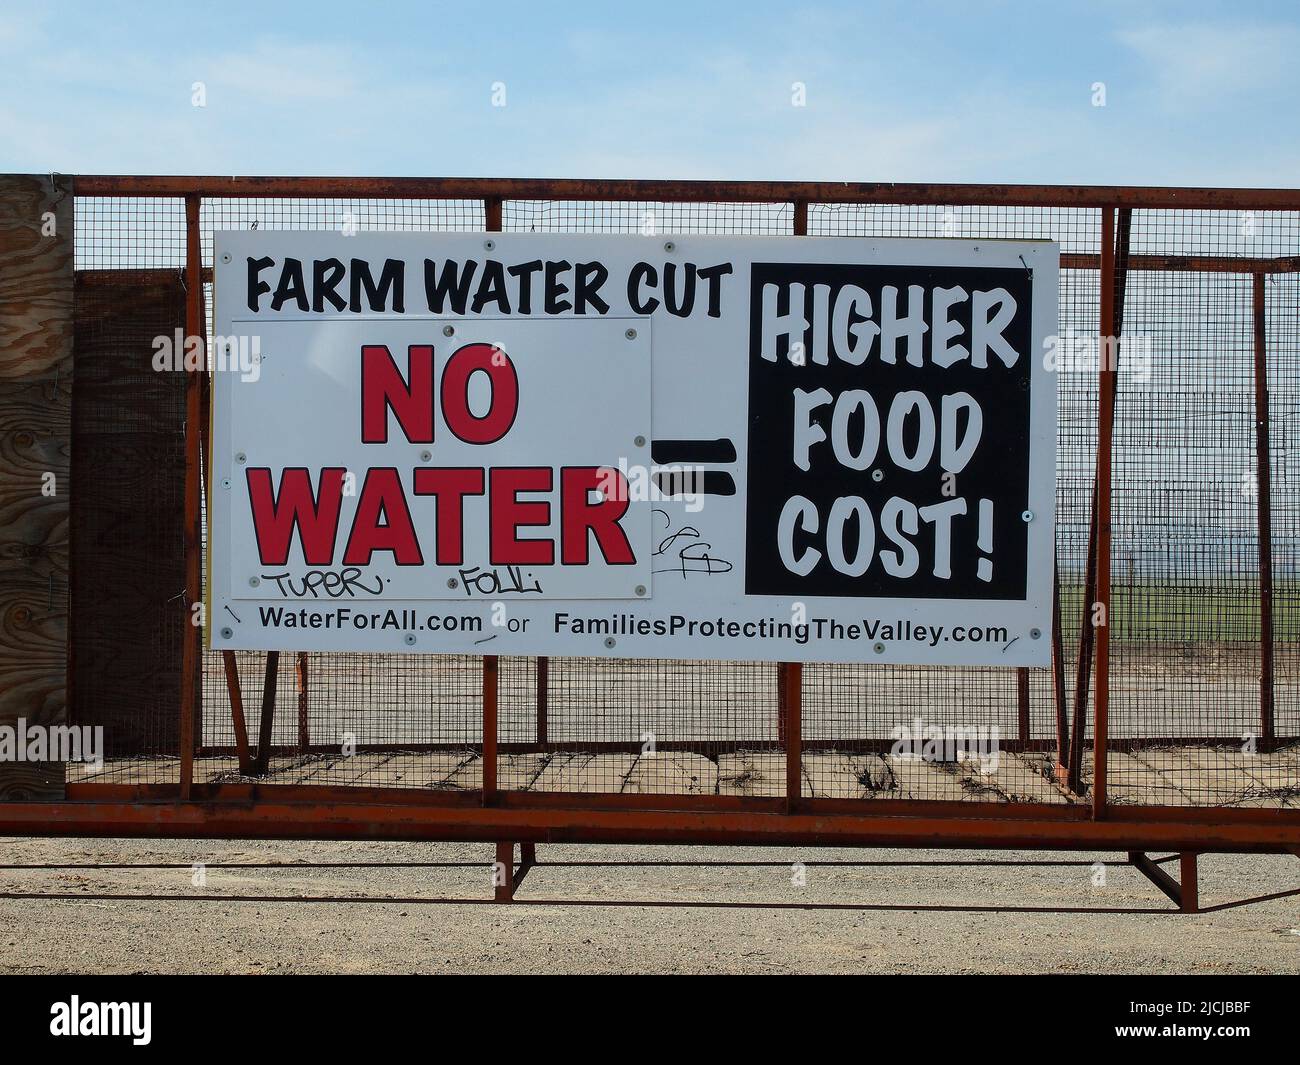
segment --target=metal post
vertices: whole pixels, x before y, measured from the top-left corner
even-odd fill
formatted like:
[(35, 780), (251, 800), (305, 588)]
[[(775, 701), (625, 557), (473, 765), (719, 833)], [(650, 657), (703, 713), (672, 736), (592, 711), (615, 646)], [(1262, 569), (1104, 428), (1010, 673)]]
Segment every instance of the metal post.
[(497, 841), (495, 851), (494, 882), (494, 902), (507, 903), (513, 901), (514, 889), (514, 864), (513, 860), (514, 844), (508, 841)]
[(539, 656), (536, 665), (536, 682), (537, 686), (536, 705), (536, 737), (539, 748), (543, 748), (548, 742), (549, 664), (549, 658), (545, 656)]
[(498, 711), (498, 656), (483, 656), (482, 674), (483, 735), (482, 740), (482, 801), (485, 806), (493, 804), (496, 800), (497, 785)]
[[(201, 368), (192, 368), (186, 374), (185, 405), (185, 466), (183, 527), (185, 552), (185, 623), (183, 628), (182, 649), (179, 734), (180, 776), (179, 790), (182, 801), (190, 799), (194, 770), (194, 727), (200, 688), (202, 632), (192, 608), (201, 601), (201, 529), (200, 520), (201, 466), (200, 443), (202, 417)], [(186, 229), (186, 336), (198, 336), (202, 327), (200, 304), (202, 289), (200, 215), (200, 196), (192, 193), (185, 197)]]
[(783, 663), (783, 676), (784, 702), (786, 722), (785, 735), (786, 763), (786, 809), (792, 813), (801, 797), (802, 777), (802, 662)]
[(240, 774), (249, 775), (252, 771), (252, 761), (242, 699), (242, 691), (234, 652), (227, 650), (222, 652), (224, 670), (231, 707), (232, 721)]
[[(1073, 723), (1068, 766), (1068, 787), (1076, 792), (1080, 789), (1089, 691), (1089, 674), (1094, 665), (1095, 628), (1092, 623), (1093, 607), (1097, 600), (1098, 505), (1098, 480), (1094, 474), (1085, 580), (1082, 601), (1079, 656), (1077, 666)], [(1118, 231), (1099, 255), (1099, 265), (1104, 275), (1107, 254), (1111, 256), (1113, 283), (1108, 285), (1103, 276), (1100, 296), (1103, 308), (1101, 329), (1103, 338), (1110, 338), (1102, 354), (1112, 356), (1117, 368), (1120, 335), (1122, 331), (1122, 309), (1128, 269), (1132, 210), (1123, 207), (1118, 213)], [(1112, 374), (1109, 393), (1099, 393), (1099, 409), (1108, 402), (1113, 410), (1117, 386), (1117, 374)], [(1113, 207), (1103, 210), (1103, 232), (1108, 223), (1115, 234)], [(1107, 298), (1111, 301), (1109, 314), (1104, 309)]]
[(1106, 767), (1109, 700), (1110, 609), (1111, 605), (1112, 464), (1116, 387), (1116, 359), (1113, 355), (1115, 331), (1115, 216), (1112, 207), (1102, 210), (1102, 237), (1100, 283), (1100, 331), (1103, 341), (1099, 385), (1098, 441), (1096, 479), (1097, 492), (1096, 603), (1099, 623), (1096, 627), (1094, 755), (1092, 801), (1094, 819), (1104, 817), (1106, 802)]
[(279, 651), (269, 651), (266, 659), (260, 722), (258, 751), (254, 764), (254, 775), (263, 775), (268, 771), (272, 741), (278, 680)]
[[(778, 742), (786, 749), (786, 791), (787, 809), (792, 809), (801, 796), (802, 772), (801, 729), (802, 705), (801, 699), (802, 663), (780, 662), (777, 669), (777, 696)], [(807, 236), (808, 200), (796, 199), (793, 204), (792, 232), (794, 236)]]
[(1069, 742), (1069, 726), (1065, 682), (1063, 636), (1061, 622), (1059, 565), (1054, 557), (1052, 631), (1052, 654), (1053, 686), (1056, 722), (1057, 760), (1055, 776), (1057, 781), (1064, 784), (1068, 782)]
[[(498, 658), (494, 655), (484, 655), (482, 661), (482, 801), (485, 806), (493, 804), (497, 796), (498, 694)], [(489, 196), (484, 199), (485, 229), (491, 232), (500, 232), (502, 225), (502, 198), (498, 196)], [(513, 851), (509, 844), (506, 861), (509, 868)], [(498, 861), (500, 857), (502, 844), (498, 843)]]
[(1197, 856), (1197, 852), (1180, 852), (1180, 910), (1185, 913), (1199, 913), (1199, 902)]
[(1076, 664), (1075, 686), (1068, 766), (1068, 788), (1077, 793), (1081, 790), (1081, 776), (1090, 673), (1092, 667), (1095, 630), (1092, 621), (1092, 606), (1096, 599), (1097, 488), (1094, 476), (1085, 576), (1081, 599), (1081, 612), (1078, 660)]
[(1017, 672), (1018, 739), (1022, 751), (1027, 751), (1030, 740), (1030, 676), (1028, 668), (1020, 667)]
[[(199, 373), (200, 389), (200, 490), (201, 506), (210, 512), (211, 468), (211, 396), (212, 386), (211, 373), (205, 368)], [(196, 755), (202, 749), (204, 732), (202, 676), (202, 659), (200, 650), (198, 688), (195, 703), (193, 731)], [(199, 326), (198, 335), (203, 339), (202, 350), (208, 352), (207, 311), (203, 287), (199, 286)], [(200, 560), (201, 572), (203, 564)]]
[(1254, 376), (1257, 512), (1258, 534), (1261, 666), (1260, 675), (1260, 750), (1267, 752), (1275, 747), (1274, 697), (1273, 578), (1271, 520), (1271, 454), (1269, 424), (1269, 396), (1267, 383), (1265, 274), (1257, 273), (1253, 275)]
[(808, 219), (808, 200), (794, 200), (793, 221), (793, 236), (806, 236)]
[(300, 754), (306, 754), (310, 746), (309, 724), (308, 657), (306, 653), (300, 651), (296, 657), (295, 669), (298, 703), (298, 746)]

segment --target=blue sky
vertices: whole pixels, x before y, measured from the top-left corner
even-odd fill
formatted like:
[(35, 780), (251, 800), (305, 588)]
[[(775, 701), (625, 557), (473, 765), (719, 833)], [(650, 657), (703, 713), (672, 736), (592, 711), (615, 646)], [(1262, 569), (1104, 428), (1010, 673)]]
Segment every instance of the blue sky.
[[(313, 2), (27, 3), (0, 0), (0, 170), (46, 172), (633, 177), (1268, 185), (1300, 185), (1297, 107), (1300, 96), (1300, 6), (1292, 4), (1129, 2), (1065, 3), (695, 3), (618, 4)], [(203, 82), (207, 106), (192, 106), (194, 82)], [(796, 82), (806, 86), (806, 106), (791, 105)], [(493, 106), (493, 83), (504, 84), (506, 106)], [(1093, 106), (1096, 82), (1105, 84), (1105, 107)]]

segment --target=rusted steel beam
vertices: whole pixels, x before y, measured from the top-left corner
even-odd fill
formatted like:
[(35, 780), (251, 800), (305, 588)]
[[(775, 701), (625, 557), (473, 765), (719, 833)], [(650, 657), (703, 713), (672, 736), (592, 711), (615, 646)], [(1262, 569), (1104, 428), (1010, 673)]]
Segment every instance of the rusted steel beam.
[[(193, 781), (193, 764), (197, 707), (200, 694), (202, 631), (192, 610), (201, 600), (201, 485), (202, 463), (200, 445), (202, 418), (202, 369), (187, 370), (185, 396), (185, 467), (183, 497), (183, 530), (185, 554), (185, 594), (178, 738), (180, 762), (180, 791), (182, 799), (188, 797)], [(198, 336), (203, 328), (201, 308), (202, 285), (200, 276), (201, 260), (200, 197), (190, 193), (185, 200), (186, 232), (186, 336)]]
[(796, 199), (793, 205), (793, 213), (792, 234), (796, 236), (808, 236), (808, 213), (809, 203), (807, 199)]
[(852, 182), (815, 182), (513, 178), (271, 177), (103, 175), (77, 175), (75, 189), (77, 196), (131, 196), (178, 197), (193, 194), (211, 197), (345, 197), (413, 199), (554, 199), (563, 200), (786, 203), (790, 202), (914, 204), (1096, 208), (1114, 205), (1143, 208), (1300, 210), (1300, 190), (1185, 187)]
[[(262, 801), (317, 805), (372, 803), (401, 807), (481, 807), (478, 790), (446, 791), (432, 789), (259, 782), (194, 784), (193, 801), (217, 805), (244, 804)], [(874, 816), (909, 819), (985, 819), (1021, 821), (1090, 821), (1091, 809), (1082, 804), (1012, 803), (978, 803), (937, 800), (804, 798), (799, 813), (826, 816)], [(497, 808), (627, 811), (715, 811), (781, 814), (786, 810), (784, 797), (728, 795), (657, 794), (649, 799), (643, 794), (609, 793), (511, 792), (500, 792)], [(1110, 819), (1134, 823), (1173, 822), (1201, 825), (1282, 824), (1300, 832), (1300, 811), (1289, 809), (1165, 806), (1113, 806)], [(172, 784), (121, 784), (81, 782), (68, 785), (67, 800), (80, 803), (176, 803), (177, 787)], [(1300, 839), (1293, 846), (1300, 850)]]
[(1197, 853), (1193, 851), (1184, 851), (1179, 855), (1180, 865), (1180, 880), (1181, 896), (1180, 909), (1185, 913), (1199, 913), (1199, 897), (1198, 882)]
[(298, 732), (298, 748), (300, 754), (306, 754), (310, 748), (308, 672), (308, 657), (306, 653), (300, 652), (296, 654), (295, 673), (297, 694)]
[[(778, 742), (787, 751), (786, 784), (787, 809), (792, 808), (799, 798), (802, 784), (801, 687), (801, 665), (798, 682), (791, 688), (791, 672), (795, 667), (794, 663), (780, 662), (777, 671), (778, 696), (777, 701), (778, 727)], [(808, 235), (808, 199), (795, 199), (793, 206), (792, 235), (800, 237)], [(791, 732), (791, 722), (796, 728)]]
[(515, 884), (514, 879), (513, 842), (497, 840), (496, 844), (494, 874), (494, 901), (501, 903), (513, 902)]
[(498, 722), (499, 670), (498, 656), (485, 654), (482, 661), (482, 802), (485, 806), (493, 804), (497, 798)]
[(1128, 854), (1129, 862), (1174, 903), (1182, 909), (1184, 897), (1181, 884), (1142, 851), (1133, 851)]
[(802, 662), (782, 663), (786, 725), (785, 734), (786, 766), (786, 809), (791, 812), (798, 807), (802, 793), (802, 759), (803, 755), (802, 734)]
[[(1230, 273), (1252, 274), (1262, 272), (1290, 273), (1300, 271), (1300, 257), (1286, 257), (1266, 258), (1205, 255), (1187, 256), (1152, 255), (1133, 255), (1128, 258), (1127, 269), (1136, 271)], [(1089, 253), (1061, 253), (1060, 262), (1061, 269), (1100, 270), (1100, 256)]]
[[(526, 741), (498, 741), (497, 754), (642, 754), (644, 745), (637, 741), (550, 741), (544, 744)], [(772, 739), (735, 737), (722, 740), (656, 740), (657, 751), (693, 753), (709, 758), (732, 753), (739, 747), (749, 751), (784, 752), (786, 743)], [(1130, 751), (1155, 748), (1203, 746), (1241, 748), (1240, 736), (1151, 735), (1140, 737), (1109, 737), (1108, 744), (1111, 751)], [(805, 755), (851, 748), (856, 752), (887, 754), (896, 743), (894, 739), (845, 737), (831, 739), (801, 738), (801, 747)], [(357, 753), (384, 753), (399, 752), (422, 753), (464, 751), (468, 745), (463, 740), (419, 743), (378, 743), (357, 745)], [(1051, 753), (1057, 749), (1055, 738), (1037, 738), (1024, 743), (1011, 736), (999, 741), (1000, 750), (1008, 753), (1031, 752)], [(237, 747), (228, 744), (204, 746), (199, 752), (203, 758), (237, 753)], [(295, 744), (271, 744), (271, 756), (291, 756), (299, 751)], [(337, 744), (317, 744), (311, 746), (310, 753), (337, 752)]]
[(776, 748), (785, 750), (787, 739), (787, 708), (786, 704), (787, 696), (786, 663), (781, 662), (777, 664), (776, 675), (776, 699), (777, 735)]
[(1096, 482), (1094, 478), (1080, 622), (1079, 648), (1076, 670), (1070, 741), (1067, 765), (1067, 786), (1071, 792), (1079, 793), (1081, 788), (1083, 754), (1086, 741), (1086, 724), (1095, 632), (1092, 620), (1093, 605), (1096, 599), (1097, 535), (1097, 513)]
[(545, 656), (539, 656), (536, 665), (536, 683), (537, 687), (536, 702), (536, 735), (538, 745), (544, 745), (548, 743), (549, 687), (549, 658)]
[[(1129, 269), (1148, 272), (1259, 273), (1275, 274), (1300, 272), (1300, 257), (1257, 258), (1230, 256), (1175, 256), (1135, 255), (1129, 259)], [(167, 268), (108, 269), (86, 268), (75, 271), (77, 284), (93, 287), (112, 284), (115, 288), (124, 285), (157, 286), (161, 278), (174, 276), (175, 271)], [(1064, 270), (1099, 270), (1100, 257), (1091, 253), (1062, 253), (1059, 266)], [(213, 268), (204, 266), (201, 272), (203, 283), (210, 284), (213, 278)], [(796, 228), (793, 235), (806, 235), (806, 215), (801, 223), (796, 215), (796, 221), (803, 232)]]
[[(1066, 784), (1069, 789), (1077, 793), (1081, 789), (1082, 763), (1085, 744), (1090, 675), (1094, 665), (1095, 627), (1093, 623), (1094, 605), (1097, 601), (1098, 551), (1098, 479), (1095, 471), (1090, 506), (1090, 523), (1080, 628), (1079, 653), (1076, 669), (1074, 712)], [(1120, 210), (1118, 237), (1114, 232), (1114, 214), (1103, 210), (1103, 245), (1101, 258), (1110, 262), (1111, 282), (1107, 280), (1105, 268), (1100, 279), (1102, 312), (1099, 320), (1099, 333), (1102, 339), (1103, 365), (1118, 362), (1124, 290), (1126, 285), (1131, 227), (1131, 210)], [(1118, 378), (1116, 373), (1109, 378), (1110, 392), (1099, 392), (1099, 420), (1102, 407), (1109, 405), (1113, 414)], [(1103, 371), (1100, 384), (1105, 384), (1107, 379)], [(1109, 223), (1111, 236), (1105, 235)]]
[(1100, 359), (1098, 432), (1096, 480), (1096, 600), (1099, 623), (1096, 627), (1095, 682), (1092, 800), (1094, 819), (1105, 817), (1108, 722), (1110, 685), (1109, 662), (1111, 619), (1112, 468), (1118, 351), (1117, 341), (1115, 244), (1115, 217), (1113, 209), (1105, 208), (1102, 217), (1102, 256), (1099, 330), (1103, 339), (1110, 338), (1114, 357)]
[(268, 651), (266, 658), (260, 721), (258, 750), (253, 762), (253, 775), (264, 775), (269, 768), (277, 692), (279, 651)]
[(252, 771), (252, 762), (242, 697), (242, 690), (234, 651), (226, 650), (222, 652), (224, 670), (229, 700), (231, 705), (232, 727), (234, 734), (240, 775), (249, 775)]
[(1065, 680), (1063, 636), (1061, 622), (1059, 565), (1054, 553), (1052, 624), (1052, 650), (1053, 698), (1054, 696), (1057, 781), (1064, 785), (1068, 784), (1069, 734), (1069, 722)]
[[(199, 372), (200, 392), (200, 494), (201, 504), (207, 513), (211, 513), (211, 400), (212, 384), (211, 373), (204, 369)], [(203, 669), (202, 647), (203, 641), (201, 633), (199, 643), (194, 720), (194, 747), (196, 751), (201, 747), (204, 730), (202, 673)], [(208, 319), (204, 288), (203, 272), (200, 255), (200, 283), (198, 287), (199, 319), (198, 334), (202, 339), (202, 350), (206, 355), (208, 348), (207, 323)], [(203, 561), (201, 557), (199, 569), (202, 573)]]
[(629, 843), (691, 843), (715, 845), (859, 846), (1146, 850), (1285, 853), (1300, 844), (1300, 823), (1292, 821), (1199, 823), (1125, 818), (1121, 809), (1105, 820), (996, 819), (971, 811), (971, 816), (900, 817), (883, 814), (830, 816), (820, 813), (772, 813), (664, 810), (618, 810), (460, 806), (400, 806), (383, 803), (290, 803), (267, 800), (254, 803), (0, 803), (0, 834), (30, 836), (105, 836), (174, 838), (351, 839)]
[[(483, 655), (482, 660), (482, 802), (485, 807), (494, 804), (497, 800), (499, 665), (497, 655)], [(483, 193), (486, 231), (500, 232), (502, 224), (502, 194), (488, 192)]]
[(1260, 647), (1261, 655), (1260, 686), (1260, 749), (1266, 752), (1276, 748), (1274, 717), (1274, 654), (1271, 483), (1270, 407), (1267, 377), (1266, 299), (1265, 275), (1258, 273), (1253, 276), (1252, 294), (1254, 346), (1254, 403), (1255, 425), (1257, 520), (1259, 571)]

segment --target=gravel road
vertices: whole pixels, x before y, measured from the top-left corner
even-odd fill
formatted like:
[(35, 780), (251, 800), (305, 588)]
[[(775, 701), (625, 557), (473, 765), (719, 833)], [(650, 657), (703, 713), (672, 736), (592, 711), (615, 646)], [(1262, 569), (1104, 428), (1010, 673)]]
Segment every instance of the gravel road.
[[(519, 893), (531, 905), (431, 904), (420, 900), (442, 897), (485, 898), (490, 894), (490, 848), (485, 845), (0, 839), (0, 891), (74, 895), (70, 900), (0, 898), (0, 972), (214, 973), (447, 972), (724, 972), (1003, 973), (1076, 972), (1191, 973), (1300, 973), (1300, 895), (1211, 913), (1050, 913), (933, 909), (924, 907), (1083, 907), (1145, 911), (1169, 909), (1168, 901), (1117, 854), (543, 846)], [(1300, 863), (1292, 856), (1204, 856), (1200, 861), (1203, 906), (1300, 887)], [(867, 904), (891, 909), (803, 909), (577, 905), (615, 899), (696, 902)], [(394, 901), (225, 901), (226, 896), (307, 896)], [(643, 862), (774, 863), (697, 866), (556, 864), (630, 861)], [(168, 897), (123, 902), (103, 896), (126, 892)], [(93, 868), (96, 863), (167, 866), (163, 868)], [(207, 883), (196, 887), (194, 863), (203, 863)], [(795, 862), (803, 863), (803, 886), (796, 885)]]

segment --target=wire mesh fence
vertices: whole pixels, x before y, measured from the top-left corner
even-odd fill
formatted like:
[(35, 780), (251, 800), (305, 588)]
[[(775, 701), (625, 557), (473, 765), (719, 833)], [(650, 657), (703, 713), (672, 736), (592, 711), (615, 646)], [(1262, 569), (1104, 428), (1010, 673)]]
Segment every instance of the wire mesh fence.
[[(1300, 277), (1286, 258), (1300, 253), (1297, 211), (1121, 211), (1116, 297), (1122, 323), (1115, 409), (1108, 802), (1139, 805), (1300, 807), (1300, 577), (1296, 573), (1300, 525)], [(804, 206), (808, 236), (1054, 240), (1061, 248), (1056, 548), (1060, 637), (1053, 670), (812, 664), (802, 671), (800, 793), (803, 797), (1066, 805), (1087, 802), (1091, 780), (1090, 635), (1098, 621), (1088, 586), (1097, 445), (1102, 212), (1096, 208), (812, 203)], [(790, 793), (778, 665), (697, 661), (505, 658), (498, 661), (496, 786), (508, 792), (776, 798)], [(475, 792), (485, 786), (482, 659), (465, 655), (281, 654), (239, 653), (232, 655), (249, 734), (268, 757), (257, 778), (282, 783)], [(129, 311), (116, 357), (139, 360), (121, 371), (94, 339), (104, 312), (78, 300), (78, 420), (91, 417), (95, 367), (123, 373), (123, 389), (148, 368), (150, 337), (184, 327), (185, 202), (176, 198), (78, 196), (76, 243), (79, 293), (96, 285)], [(138, 568), (148, 572), (138, 616), (175, 643), (176, 597), (185, 591), (174, 528), (157, 520), (157, 509), (179, 506), (184, 387), (176, 374), (155, 404), (170, 411), (153, 444), (165, 452), (122, 489), (128, 499), (154, 500), (134, 515), (85, 506), (81, 547), (93, 574), (99, 542), (128, 527)], [(199, 215), (203, 268), (212, 267), (212, 233), (232, 229), (450, 232), (483, 230), (493, 215), (482, 199), (204, 197)], [(791, 234), (800, 223), (795, 204), (506, 199), (497, 208), (505, 232)], [(153, 647), (156, 694), (142, 700), (100, 780), (160, 784), (176, 780), (178, 659), (166, 640)], [(221, 653), (204, 652), (195, 780), (202, 784), (241, 780), (228, 678)], [(89, 673), (74, 700), (77, 720), (120, 727), (120, 716), (102, 708)], [(1258, 445), (1262, 411), (1269, 439), (1262, 484)]]

